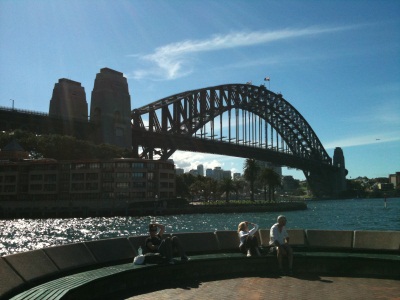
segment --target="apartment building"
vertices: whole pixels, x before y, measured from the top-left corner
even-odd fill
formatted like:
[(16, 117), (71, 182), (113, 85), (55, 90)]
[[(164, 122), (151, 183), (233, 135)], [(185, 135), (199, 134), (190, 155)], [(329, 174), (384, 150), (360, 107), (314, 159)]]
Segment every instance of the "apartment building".
[(175, 197), (175, 172), (173, 162), (168, 161), (133, 159), (121, 159), (101, 160), (60, 161), (49, 159), (13, 161), (0, 161), (0, 201), (22, 201), (63, 201), (84, 203), (90, 201), (105, 202), (114, 201), (147, 202)]

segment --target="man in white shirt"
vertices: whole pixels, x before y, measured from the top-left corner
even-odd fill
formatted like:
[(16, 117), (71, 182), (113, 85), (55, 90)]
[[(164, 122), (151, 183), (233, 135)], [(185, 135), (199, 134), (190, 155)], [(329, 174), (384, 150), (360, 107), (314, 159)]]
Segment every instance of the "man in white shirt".
[(293, 274), (292, 273), (293, 253), (291, 246), (289, 244), (289, 236), (287, 232), (285, 227), (287, 220), (285, 216), (281, 215), (277, 217), (277, 222), (272, 226), (270, 230), (270, 245), (274, 245), (272, 249), (276, 250), (280, 273), (283, 274), (282, 260), (284, 256), (288, 258), (289, 275)]

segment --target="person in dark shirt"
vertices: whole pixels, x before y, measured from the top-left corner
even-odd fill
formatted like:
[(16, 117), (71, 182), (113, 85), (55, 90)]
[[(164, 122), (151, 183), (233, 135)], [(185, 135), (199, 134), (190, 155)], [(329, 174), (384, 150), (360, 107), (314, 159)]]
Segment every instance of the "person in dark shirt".
[(173, 257), (173, 253), (175, 249), (176, 249), (181, 257), (181, 261), (188, 261), (189, 259), (186, 254), (184, 250), (178, 237), (174, 236), (172, 237), (168, 237), (164, 239), (162, 238), (165, 231), (165, 226), (161, 224), (154, 223), (149, 225), (149, 232), (150, 236), (146, 239), (145, 244), (147, 251), (153, 253), (160, 253), (160, 255), (164, 256), (170, 264), (174, 264)]

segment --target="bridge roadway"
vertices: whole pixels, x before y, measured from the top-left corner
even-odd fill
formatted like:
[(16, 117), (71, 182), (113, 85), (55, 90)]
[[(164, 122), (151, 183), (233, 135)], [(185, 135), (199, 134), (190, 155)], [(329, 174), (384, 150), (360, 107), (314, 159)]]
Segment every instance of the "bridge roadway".
[[(176, 135), (138, 130), (133, 129), (133, 133), (132, 134), (134, 142), (143, 146), (151, 148), (161, 148), (178, 149), (184, 151), (210, 153), (229, 156), (246, 158), (250, 157), (262, 161), (272, 161), (278, 165), (283, 165), (288, 167), (300, 169), (304, 171), (309, 170), (321, 169), (321, 161), (298, 157), (291, 154), (280, 152), (274, 150), (254, 147), (250, 147), (246, 145), (237, 144), (216, 140), (197, 138), (181, 135)], [(324, 167), (336, 172), (338, 168), (325, 162)]]
[(327, 300), (348, 299), (359, 300), (372, 299), (400, 299), (400, 285), (398, 280), (392, 279), (321, 276), (310, 274), (295, 274), (292, 276), (273, 277), (269, 276), (235, 278), (231, 279), (224, 279), (212, 281), (191, 281), (178, 283), (174, 286), (158, 286), (151, 290), (143, 290), (133, 295), (126, 294), (116, 295), (114, 299), (145, 300), (168, 300), (172, 299), (177, 300), (211, 300), (215, 299), (240, 300), (246, 299), (259, 300), (272, 299), (276, 300), (281, 299)]

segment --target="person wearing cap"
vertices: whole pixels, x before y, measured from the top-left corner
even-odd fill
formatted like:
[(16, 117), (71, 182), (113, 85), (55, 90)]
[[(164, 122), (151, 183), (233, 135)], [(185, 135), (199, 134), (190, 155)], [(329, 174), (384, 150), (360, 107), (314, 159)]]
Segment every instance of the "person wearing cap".
[[(248, 257), (253, 256), (261, 256), (259, 251), (257, 238), (254, 235), (257, 231), (259, 227), (257, 224), (246, 221), (244, 221), (238, 224), (238, 233), (240, 241), (239, 248), (239, 249), (242, 253), (247, 254)], [(250, 231), (249, 229), (249, 225), (252, 225), (253, 227)]]
[(272, 226), (270, 230), (270, 242), (271, 250), (276, 251), (279, 267), (280, 274), (284, 274), (282, 265), (283, 257), (287, 257), (288, 261), (289, 275), (293, 274), (292, 273), (293, 253), (291, 246), (289, 244), (289, 236), (285, 227), (287, 220), (284, 215), (280, 215), (277, 219), (277, 223)]
[(173, 257), (173, 253), (176, 248), (181, 257), (181, 261), (188, 261), (189, 259), (186, 254), (184, 250), (178, 237), (174, 236), (163, 239), (163, 235), (165, 231), (165, 226), (161, 224), (153, 223), (149, 225), (149, 232), (150, 236), (146, 239), (145, 244), (147, 250), (152, 253), (159, 253), (167, 259), (168, 263), (174, 264)]

